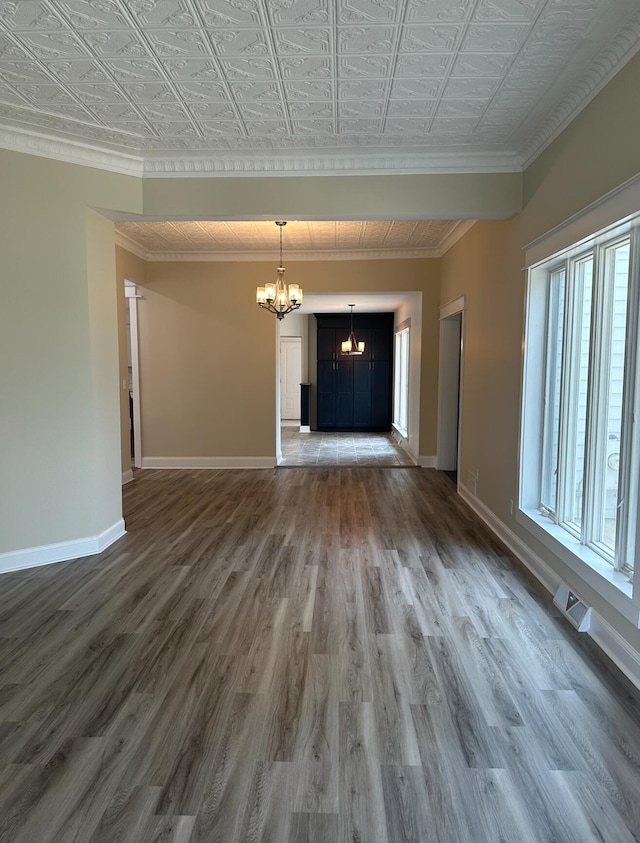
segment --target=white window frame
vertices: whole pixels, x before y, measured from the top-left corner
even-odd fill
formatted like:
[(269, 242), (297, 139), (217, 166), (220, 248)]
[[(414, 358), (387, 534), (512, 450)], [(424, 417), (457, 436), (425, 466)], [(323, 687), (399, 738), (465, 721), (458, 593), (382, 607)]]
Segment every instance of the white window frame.
[[(609, 558), (605, 548), (593, 540), (593, 520), (588, 498), (583, 508), (584, 530), (573, 534), (562, 525), (563, 513), (542, 505), (544, 466), (549, 460), (549, 441), (545, 439), (544, 416), (550, 414), (546, 364), (539, 363), (547, 354), (550, 285), (547, 281), (551, 274), (565, 268), (565, 285), (572, 283), (572, 274), (577, 261), (591, 251), (594, 256), (594, 272), (601, 277), (596, 282), (591, 318), (598, 322), (607, 305), (595, 298), (604, 295), (601, 280), (607, 268), (599, 265), (607, 250), (625, 237), (631, 238), (630, 259), (631, 272), (627, 308), (627, 351), (624, 379), (625, 400), (620, 441), (622, 461), (620, 473), (618, 545), (640, 566), (640, 506), (638, 490), (640, 458), (640, 383), (638, 362), (640, 290), (640, 213), (636, 213), (574, 243), (560, 252), (544, 255), (544, 244), (538, 241), (530, 247), (530, 255), (545, 257), (536, 261), (529, 258), (525, 321), (520, 447), (519, 503), (515, 519), (636, 626), (640, 626), (640, 587), (634, 591), (633, 579), (618, 559)], [(591, 336), (592, 372), (588, 408), (585, 460), (591, 460), (598, 444), (593, 415), (602, 412), (601, 379), (597, 372), (603, 368), (600, 325), (596, 323)], [(569, 239), (571, 230), (585, 230), (585, 219), (582, 215), (568, 223), (564, 232), (561, 227), (550, 234), (548, 245)], [(567, 511), (567, 490), (563, 489), (560, 471), (556, 498), (559, 510)], [(563, 357), (562, 379), (570, 378), (575, 362), (567, 352)], [(571, 426), (565, 410), (562, 424)], [(640, 208), (640, 191), (633, 191)], [(571, 337), (562, 337), (565, 343), (571, 343)], [(563, 447), (561, 429), (559, 451)], [(601, 206), (597, 216), (602, 217)]]
[(394, 338), (394, 403), (393, 426), (404, 438), (408, 437), (409, 419), (409, 376), (410, 354), (410, 327), (408, 326), (396, 332)]

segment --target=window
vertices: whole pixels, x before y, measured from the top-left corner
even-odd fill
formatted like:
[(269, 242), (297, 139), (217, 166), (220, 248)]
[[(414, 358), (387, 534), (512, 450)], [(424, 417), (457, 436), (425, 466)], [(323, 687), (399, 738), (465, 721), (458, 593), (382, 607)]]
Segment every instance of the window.
[(410, 329), (407, 327), (395, 333), (394, 362), (394, 427), (404, 436), (408, 436), (408, 405), (409, 363), (409, 333)]
[(603, 563), (620, 576), (608, 578), (615, 583), (627, 582), (626, 594), (632, 594), (628, 584), (634, 569), (638, 510), (639, 442), (637, 418), (640, 390), (638, 386), (638, 309), (640, 298), (640, 231), (637, 220), (607, 230), (530, 268), (528, 280), (521, 446), (520, 509), (548, 534), (555, 553), (559, 543), (570, 552), (558, 554), (583, 575), (584, 564), (598, 570)]

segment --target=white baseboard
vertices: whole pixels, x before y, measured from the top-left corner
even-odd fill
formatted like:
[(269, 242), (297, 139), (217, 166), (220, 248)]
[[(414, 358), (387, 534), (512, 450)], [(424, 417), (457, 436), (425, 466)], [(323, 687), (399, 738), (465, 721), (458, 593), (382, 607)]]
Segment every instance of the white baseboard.
[[(512, 552), (550, 593), (554, 595), (562, 581), (561, 577), (541, 558), (536, 554), (517, 536), (483, 503), (464, 486), (460, 485), (458, 491), (461, 497), (486, 525)], [(636, 687), (640, 689), (640, 653), (630, 646), (623, 636), (619, 633), (592, 608), (590, 629), (587, 633), (602, 650)]]
[(299, 430), (300, 433), (310, 433), (311, 431), (310, 425), (300, 425)]
[(142, 457), (142, 468), (165, 469), (257, 469), (274, 468), (276, 464), (276, 457)]
[(63, 561), (97, 554), (101, 552), (126, 533), (124, 519), (119, 519), (116, 523), (98, 535), (59, 543), (7, 552), (0, 554), (0, 573), (4, 573), (52, 564)]
[(420, 455), (417, 459), (417, 465), (423, 468), (436, 468), (437, 456), (428, 456)]
[(122, 485), (124, 485), (128, 483), (133, 481), (134, 478), (133, 471), (130, 469), (127, 471), (122, 472)]
[(543, 560), (536, 554), (517, 536), (483, 503), (464, 486), (460, 485), (458, 491), (461, 497), (489, 528), (536, 577), (553, 596), (562, 581), (559, 575)]
[(640, 688), (640, 654), (630, 646), (622, 636), (614, 629), (596, 612), (592, 609), (590, 629), (588, 634), (603, 651), (608, 656), (636, 687)]

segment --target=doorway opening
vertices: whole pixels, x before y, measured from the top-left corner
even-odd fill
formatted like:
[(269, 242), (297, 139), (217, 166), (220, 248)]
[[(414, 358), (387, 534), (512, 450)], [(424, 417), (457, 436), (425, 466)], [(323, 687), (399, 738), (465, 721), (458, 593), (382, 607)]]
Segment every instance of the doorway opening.
[(142, 297), (138, 294), (136, 285), (131, 280), (125, 279), (125, 315), (127, 326), (127, 363), (128, 373), (131, 465), (136, 468), (142, 468), (142, 452), (140, 406), (140, 384), (137, 300)]
[(294, 426), (296, 422), (300, 424), (301, 412), (301, 400), (300, 385), (302, 381), (302, 337), (281, 337), (280, 342), (280, 419), (283, 426)]
[(439, 381), (438, 395), (437, 469), (446, 473), (457, 487), (461, 436), (462, 378), (463, 366), (464, 310), (464, 296), (440, 307)]

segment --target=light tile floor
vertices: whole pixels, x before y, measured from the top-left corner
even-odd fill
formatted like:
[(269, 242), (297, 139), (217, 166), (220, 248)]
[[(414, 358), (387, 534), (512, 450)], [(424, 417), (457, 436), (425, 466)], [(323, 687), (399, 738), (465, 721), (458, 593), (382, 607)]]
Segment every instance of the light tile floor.
[(406, 452), (393, 441), (390, 434), (370, 433), (325, 433), (314, 431), (310, 433), (300, 433), (297, 425), (281, 427), (282, 448), (283, 458), (279, 465), (284, 467), (317, 465), (326, 466), (356, 465), (361, 466), (414, 466), (413, 462)]

